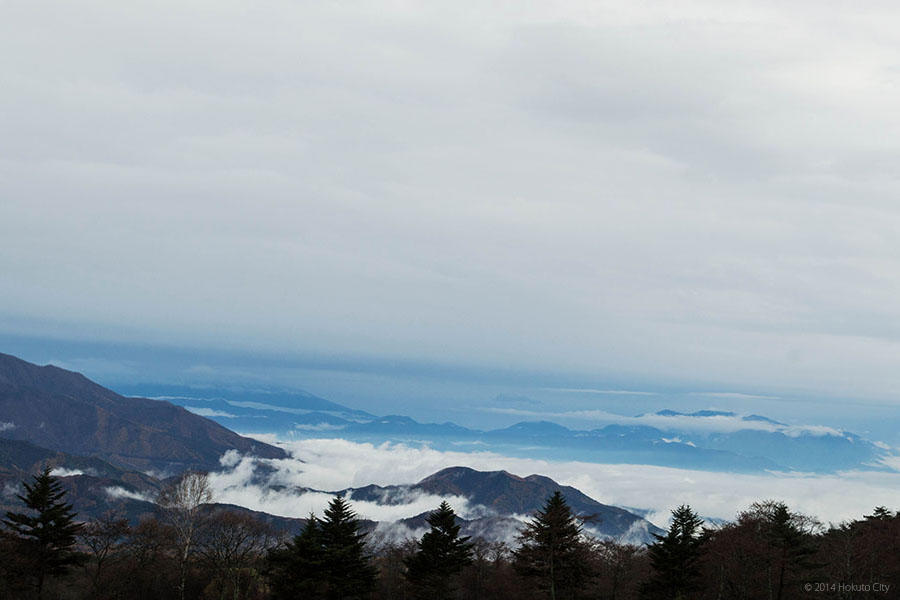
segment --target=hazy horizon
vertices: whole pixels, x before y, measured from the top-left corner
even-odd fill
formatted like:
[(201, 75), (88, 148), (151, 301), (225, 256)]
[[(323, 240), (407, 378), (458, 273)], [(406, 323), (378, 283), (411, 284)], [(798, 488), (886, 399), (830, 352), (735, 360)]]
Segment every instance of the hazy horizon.
[(900, 432), (896, 429), (895, 409), (887, 403), (856, 403), (866, 409), (849, 413), (842, 397), (809, 397), (793, 394), (777, 394), (761, 388), (727, 388), (701, 382), (677, 385), (648, 381), (611, 380), (564, 373), (497, 371), (454, 365), (376, 361), (362, 357), (283, 356), (149, 345), (102, 343), (0, 335), (0, 350), (39, 364), (53, 364), (82, 374), (125, 395), (164, 396), (169, 388), (223, 390), (229, 398), (240, 398), (241, 390), (274, 393), (306, 392), (346, 406), (379, 415), (399, 414), (425, 422), (449, 421), (474, 429), (495, 429), (523, 421), (546, 420), (585, 430), (642, 414), (669, 408), (683, 412), (711, 409), (761, 415), (796, 426), (825, 426), (858, 434), (900, 448)]

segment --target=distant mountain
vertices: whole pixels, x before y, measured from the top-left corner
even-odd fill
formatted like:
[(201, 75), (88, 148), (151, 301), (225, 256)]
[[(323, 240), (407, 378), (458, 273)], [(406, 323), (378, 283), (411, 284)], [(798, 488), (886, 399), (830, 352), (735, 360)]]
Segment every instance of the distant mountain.
[(547, 421), (532, 421), (530, 422), (520, 422), (506, 428), (491, 431), (488, 433), (491, 437), (498, 438), (511, 438), (518, 439), (523, 437), (530, 438), (541, 438), (561, 436), (571, 436), (573, 431), (563, 426)]
[[(403, 415), (377, 416), (303, 392), (231, 388), (227, 389), (160, 386), (133, 388), (146, 394), (163, 396), (193, 412), (242, 432), (274, 433), (286, 439), (319, 438), (342, 438), (358, 442), (426, 444), (440, 450), (489, 450), (509, 456), (619, 464), (642, 464), (709, 471), (753, 473), (799, 471), (825, 473), (847, 470), (892, 470), (890, 459), (896, 450), (848, 432), (823, 427), (790, 425), (762, 415), (710, 409), (687, 412), (665, 409), (655, 413), (621, 417), (623, 421), (588, 430), (571, 428), (546, 420), (525, 421), (503, 428), (486, 431), (461, 426), (452, 422), (424, 423)], [(529, 399), (514, 398), (520, 405)], [(509, 401), (502, 397), (497, 402)]]
[(124, 397), (93, 382), (82, 375), (53, 366), (38, 366), (6, 354), (0, 355), (0, 436), (31, 442), (38, 446), (74, 455), (97, 457), (119, 467), (143, 471), (150, 469), (172, 473), (194, 468), (207, 470), (216, 468), (220, 457), (229, 449), (266, 458), (281, 458), (286, 456), (283, 450), (239, 435), (212, 421), (165, 401)]
[(479, 449), (515, 456), (621, 464), (646, 464), (679, 468), (731, 472), (801, 471), (830, 472), (849, 469), (891, 470), (884, 458), (894, 455), (891, 449), (848, 432), (813, 426), (791, 426), (760, 415), (739, 415), (734, 412), (706, 410), (691, 413), (663, 410), (651, 415), (641, 415), (625, 420), (635, 424), (612, 424), (590, 430), (573, 429), (548, 421), (525, 421), (505, 428), (487, 431), (466, 428), (453, 423), (421, 423), (409, 417), (394, 415), (350, 422), (330, 414), (308, 413), (294, 420), (291, 435), (295, 437), (337, 437), (358, 441), (380, 443), (385, 441), (428, 444), (441, 450)]
[[(852, 433), (824, 427), (806, 426), (792, 426), (757, 414), (741, 415), (733, 412), (704, 410), (690, 413), (683, 413), (671, 410), (663, 410), (654, 414), (658, 416), (678, 418), (679, 428), (667, 430), (669, 437), (690, 442), (699, 447), (745, 456), (757, 456), (771, 458), (781, 465), (773, 470), (788, 470), (822, 472), (831, 472), (848, 469), (891, 470), (883, 461), (892, 454), (889, 449)], [(729, 420), (729, 431), (719, 431), (714, 427), (716, 418)]]
[(706, 448), (682, 441), (676, 436), (651, 427), (613, 425), (589, 431), (570, 429), (548, 421), (522, 422), (503, 429), (484, 431), (470, 429), (451, 423), (420, 423), (408, 417), (388, 416), (365, 423), (334, 422), (297, 426), (293, 434), (299, 437), (339, 437), (359, 441), (376, 442), (390, 441), (413, 443), (427, 442), (438, 449), (459, 449), (466, 446), (483, 450), (487, 449), (513, 456), (531, 457), (536, 454), (545, 459), (656, 465), (721, 471), (754, 472), (789, 469), (766, 456), (746, 455), (721, 448)]
[(575, 488), (561, 485), (547, 477), (533, 474), (526, 477), (520, 477), (504, 471), (483, 472), (465, 467), (450, 467), (442, 470), (422, 480), (412, 487), (436, 495), (462, 495), (471, 502), (501, 514), (531, 515), (538, 511), (554, 492), (559, 491), (564, 494), (569, 505), (580, 516), (590, 516), (596, 520), (597, 525), (610, 535), (621, 535), (631, 529), (641, 518), (623, 509), (599, 503)]
[(372, 414), (333, 402), (304, 391), (271, 389), (264, 390), (242, 386), (182, 386), (153, 384), (143, 385), (120, 386), (117, 391), (125, 394), (141, 396), (171, 402), (201, 416), (212, 418), (229, 429), (247, 432), (266, 432), (289, 436), (296, 426), (300, 430), (321, 425), (327, 430), (329, 424), (336, 425), (370, 421), (379, 417)]
[(470, 437), (474, 431), (450, 422), (438, 423), (420, 423), (408, 417), (395, 415), (389, 415), (364, 423), (348, 423), (343, 429), (349, 433), (359, 435), (373, 434), (378, 436), (389, 434), (400, 436), (410, 436), (422, 438), (427, 438), (432, 436), (460, 438)]
[[(421, 494), (443, 497), (463, 497), (467, 499), (469, 516), (461, 521), (469, 531), (494, 532), (488, 537), (502, 537), (508, 532), (510, 523), (521, 526), (520, 519), (533, 516), (556, 490), (562, 492), (574, 512), (585, 519), (585, 527), (596, 535), (642, 543), (651, 541), (651, 533), (660, 533), (659, 529), (641, 517), (621, 508), (600, 503), (572, 487), (561, 485), (547, 477), (538, 475), (520, 477), (504, 471), (484, 472), (465, 467), (450, 467), (442, 470), (412, 485), (378, 486), (374, 485), (337, 491), (352, 501), (361, 501), (390, 505), (402, 505)], [(410, 528), (423, 527), (426, 513), (402, 520)]]
[[(736, 418), (748, 422), (756, 421), (768, 423), (777, 426), (787, 427), (787, 425), (760, 415), (747, 415), (743, 416), (731, 411), (709, 410), (700, 410), (689, 413), (685, 413), (669, 409), (664, 409), (653, 413), (657, 416), (672, 417), (698, 417), (702, 418), (709, 417), (719, 417)], [(638, 418), (647, 416), (642, 414)]]

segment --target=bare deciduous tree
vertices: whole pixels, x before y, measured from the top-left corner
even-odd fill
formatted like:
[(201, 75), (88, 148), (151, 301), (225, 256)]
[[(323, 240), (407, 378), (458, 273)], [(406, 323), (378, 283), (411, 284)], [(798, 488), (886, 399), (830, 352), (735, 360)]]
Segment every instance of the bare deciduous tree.
[(207, 473), (187, 472), (178, 481), (162, 490), (159, 495), (157, 501), (163, 520), (171, 526), (175, 534), (180, 566), (179, 589), (179, 599), (184, 600), (188, 560), (194, 548), (199, 531), (204, 526), (204, 516), (201, 509), (203, 505), (211, 503), (213, 498)]
[(115, 560), (123, 548), (131, 530), (127, 519), (115, 511), (109, 511), (99, 518), (90, 520), (82, 529), (78, 537), (81, 542), (89, 549), (93, 559), (93, 573), (91, 578), (94, 596), (99, 599), (102, 595), (104, 569), (110, 562)]
[(229, 589), (233, 600), (249, 597), (251, 589), (259, 582), (258, 571), (252, 567), (264, 556), (266, 550), (275, 544), (276, 535), (272, 527), (250, 515), (220, 509), (211, 515), (197, 541), (197, 548), (200, 555), (211, 568), (215, 575), (215, 584), (219, 599), (224, 600)]

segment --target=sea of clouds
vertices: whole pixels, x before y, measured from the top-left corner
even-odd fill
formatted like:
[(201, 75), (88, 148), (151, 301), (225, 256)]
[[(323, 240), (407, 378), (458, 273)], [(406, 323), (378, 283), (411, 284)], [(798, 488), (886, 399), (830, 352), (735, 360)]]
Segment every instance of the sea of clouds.
[[(337, 439), (311, 439), (283, 442), (271, 436), (257, 436), (264, 441), (280, 445), (290, 453), (290, 458), (263, 461), (231, 452), (222, 458), (223, 470), (210, 476), (216, 500), (284, 516), (305, 517), (311, 512), (320, 513), (333, 495), (328, 492), (372, 484), (390, 485), (415, 483), (439, 470), (453, 466), (465, 466), (484, 471), (504, 470), (523, 477), (534, 473), (549, 476), (561, 484), (573, 486), (602, 503), (650, 510), (649, 520), (664, 527), (671, 509), (686, 502), (703, 516), (729, 520), (752, 503), (764, 499), (784, 500), (794, 509), (834, 523), (868, 514), (877, 504), (894, 508), (900, 487), (900, 473), (850, 471), (827, 475), (799, 473), (736, 474), (642, 465), (607, 464), (508, 457), (491, 452), (454, 452), (394, 443), (376, 445)], [(354, 508), (362, 518), (387, 521), (410, 517), (435, 508), (442, 498), (411, 493), (406, 502), (383, 505), (370, 502), (353, 502)], [(463, 517), (483, 514), (483, 507), (471, 506), (463, 497), (446, 498)], [(266, 464), (269, 472), (261, 475), (259, 465)]]

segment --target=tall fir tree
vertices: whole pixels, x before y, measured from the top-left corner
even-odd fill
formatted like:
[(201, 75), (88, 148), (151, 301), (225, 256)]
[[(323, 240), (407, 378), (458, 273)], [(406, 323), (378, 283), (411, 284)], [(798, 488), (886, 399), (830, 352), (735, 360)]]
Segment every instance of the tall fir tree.
[(319, 524), (323, 550), (322, 559), (326, 576), (326, 592), (328, 600), (354, 600), (368, 597), (374, 591), (376, 572), (365, 546), (366, 533), (361, 533), (358, 520), (347, 501), (340, 496), (333, 499), (324, 513), (324, 517)]
[(325, 598), (325, 583), (323, 575), (323, 549), (318, 519), (311, 514), (301, 533), (283, 547), (271, 550), (267, 558), (267, 575), (270, 583), (272, 600), (295, 600), (299, 598)]
[(519, 534), (520, 547), (514, 551), (514, 565), (517, 572), (522, 576), (535, 581), (539, 590), (544, 591), (551, 600), (576, 598), (587, 582), (591, 571), (588, 545), (582, 536), (582, 529), (561, 493), (556, 491), (532, 520), (525, 525)]
[(284, 548), (270, 553), (268, 559), (268, 575), (275, 599), (282, 600), (301, 598), (332, 600), (359, 600), (369, 597), (375, 589), (376, 572), (365, 546), (366, 533), (360, 533), (359, 522), (348, 502), (341, 497), (337, 497), (330, 502), (321, 519), (311, 515), (302, 533)]
[(75, 550), (76, 537), (83, 525), (75, 521), (76, 514), (70, 504), (65, 502), (65, 493), (57, 479), (50, 475), (50, 468), (46, 467), (34, 477), (31, 483), (23, 482), (26, 494), (17, 496), (31, 512), (25, 513), (8, 511), (3, 522), (20, 558), (27, 567), (38, 598), (42, 598), (47, 578), (64, 575), (69, 569), (82, 561), (83, 556)]
[(749, 510), (739, 515), (739, 523), (751, 524), (769, 551), (765, 561), (765, 576), (768, 580), (769, 596), (775, 600), (781, 600), (789, 590), (796, 588), (798, 584), (809, 579), (816, 568), (822, 566), (814, 562), (815, 548), (812, 542), (812, 534), (819, 526), (818, 521), (791, 511), (784, 502), (769, 500), (754, 503)]
[(456, 522), (456, 514), (445, 500), (427, 518), (430, 528), (417, 544), (417, 552), (404, 561), (407, 568), (407, 578), (412, 585), (415, 597), (424, 600), (446, 600), (452, 597), (454, 586), (454, 577), (466, 566), (472, 563), (472, 545), (467, 537), (459, 537), (460, 527)]
[(666, 535), (653, 534), (657, 541), (649, 546), (648, 553), (654, 573), (644, 587), (643, 594), (646, 598), (670, 600), (685, 600), (700, 587), (700, 560), (703, 548), (702, 527), (703, 521), (687, 504), (672, 510), (672, 522)]

